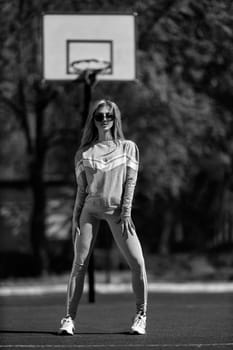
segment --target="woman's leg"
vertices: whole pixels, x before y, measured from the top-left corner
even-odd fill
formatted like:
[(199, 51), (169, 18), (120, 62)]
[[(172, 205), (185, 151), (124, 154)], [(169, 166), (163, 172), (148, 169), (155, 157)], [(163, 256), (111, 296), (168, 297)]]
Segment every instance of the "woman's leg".
[(112, 216), (108, 215), (106, 219), (109, 224), (111, 230), (114, 238), (118, 246), (125, 257), (129, 265), (132, 272), (132, 282), (133, 290), (135, 294), (136, 298), (136, 313), (141, 312), (145, 314), (147, 309), (147, 294), (148, 296), (147, 279), (145, 265), (143, 254), (140, 242), (134, 229), (134, 233), (132, 236), (129, 232), (128, 237), (122, 237), (122, 231), (121, 224), (119, 221), (119, 217), (117, 218), (113, 214)]
[(87, 268), (90, 256), (93, 249), (94, 244), (97, 234), (99, 226), (99, 220), (88, 212), (86, 209), (83, 209), (80, 219), (80, 234), (75, 236), (74, 251), (74, 256), (73, 263), (68, 285), (67, 298), (67, 316), (69, 316), (73, 319), (75, 319), (78, 307), (83, 291), (85, 275)]

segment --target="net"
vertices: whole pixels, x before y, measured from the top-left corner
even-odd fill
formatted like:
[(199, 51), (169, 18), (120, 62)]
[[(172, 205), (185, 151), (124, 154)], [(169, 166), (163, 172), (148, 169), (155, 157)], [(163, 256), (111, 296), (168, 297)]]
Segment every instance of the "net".
[(82, 74), (83, 72), (87, 72), (91, 74), (94, 73), (98, 74), (96, 73), (108, 74), (108, 73), (111, 69), (111, 63), (107, 61), (94, 59), (88, 59), (84, 60), (80, 60), (74, 61), (71, 63), (72, 71), (77, 74)]

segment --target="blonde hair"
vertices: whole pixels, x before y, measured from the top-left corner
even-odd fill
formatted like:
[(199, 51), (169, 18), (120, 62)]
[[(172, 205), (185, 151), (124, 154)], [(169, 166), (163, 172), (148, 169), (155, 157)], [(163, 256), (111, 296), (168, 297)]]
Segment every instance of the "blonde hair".
[(95, 114), (101, 107), (106, 106), (109, 108), (109, 113), (113, 113), (115, 118), (114, 120), (114, 124), (111, 130), (113, 139), (116, 143), (119, 140), (125, 140), (124, 135), (122, 130), (121, 113), (117, 105), (113, 102), (109, 100), (103, 99), (102, 100), (96, 101), (93, 105), (91, 109), (87, 119), (85, 125), (81, 141), (80, 149), (82, 149), (86, 148), (93, 143), (98, 140), (98, 131), (95, 125), (94, 120), (94, 116)]

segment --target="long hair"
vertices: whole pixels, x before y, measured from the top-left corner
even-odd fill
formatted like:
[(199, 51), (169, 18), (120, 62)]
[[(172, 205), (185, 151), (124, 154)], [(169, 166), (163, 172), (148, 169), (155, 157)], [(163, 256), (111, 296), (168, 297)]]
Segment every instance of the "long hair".
[(114, 119), (114, 123), (112, 128), (111, 129), (113, 139), (116, 143), (119, 140), (125, 140), (124, 135), (122, 130), (121, 113), (117, 105), (113, 102), (109, 100), (101, 99), (103, 100), (96, 101), (93, 105), (91, 109), (87, 119), (85, 125), (81, 141), (80, 148), (82, 150), (86, 148), (93, 143), (98, 140), (98, 131), (95, 125), (94, 120), (94, 115), (101, 107), (106, 106), (109, 108), (109, 112), (113, 114), (115, 118)]

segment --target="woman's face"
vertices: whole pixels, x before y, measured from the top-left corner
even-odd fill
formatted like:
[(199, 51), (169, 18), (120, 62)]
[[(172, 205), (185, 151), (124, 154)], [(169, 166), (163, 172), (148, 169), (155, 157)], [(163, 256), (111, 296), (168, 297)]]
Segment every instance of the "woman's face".
[(102, 132), (110, 131), (114, 124), (114, 117), (113, 112), (110, 112), (110, 110), (108, 106), (105, 105), (98, 108), (94, 115), (94, 121), (95, 125), (97, 128), (99, 133)]

